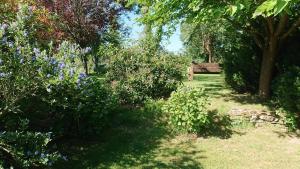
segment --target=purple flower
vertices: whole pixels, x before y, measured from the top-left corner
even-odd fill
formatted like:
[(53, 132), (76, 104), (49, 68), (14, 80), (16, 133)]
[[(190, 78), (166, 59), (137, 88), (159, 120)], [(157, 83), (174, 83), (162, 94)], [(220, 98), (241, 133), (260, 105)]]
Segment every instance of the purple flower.
[(38, 155), (39, 153), (39, 151), (35, 151), (35, 153), (33, 154)]
[(84, 73), (80, 73), (79, 75), (79, 79), (83, 79), (86, 78), (86, 74)]
[(36, 61), (36, 56), (33, 56), (32, 59), (32, 61)]
[(44, 153), (41, 153), (41, 158), (45, 158), (46, 157)]
[(65, 68), (65, 64), (66, 63), (62, 62), (60, 63), (59, 64), (59, 68), (61, 69)]
[(35, 57), (36, 55), (38, 57), (40, 54), (40, 50), (38, 48), (34, 48), (33, 51), (35, 53)]
[(4, 23), (4, 24), (1, 25), (1, 29), (4, 30), (6, 30), (8, 27), (8, 25)]
[(0, 73), (0, 78), (3, 77), (4, 77), (8, 74), (3, 73)]
[(51, 65), (55, 65), (57, 62), (55, 58), (50, 58), (50, 63)]
[(27, 37), (28, 36), (28, 32), (26, 31), (24, 31), (24, 36)]
[(85, 54), (90, 53), (92, 49), (90, 48), (92, 47), (86, 47), (84, 50), (84, 52)]
[(60, 81), (64, 80), (64, 76), (63, 72), (60, 72), (59, 76), (59, 80), (62, 80)]
[(49, 74), (47, 74), (46, 77), (49, 78), (52, 76)]
[(17, 52), (19, 54), (21, 54), (21, 47), (17, 47), (16, 53)]

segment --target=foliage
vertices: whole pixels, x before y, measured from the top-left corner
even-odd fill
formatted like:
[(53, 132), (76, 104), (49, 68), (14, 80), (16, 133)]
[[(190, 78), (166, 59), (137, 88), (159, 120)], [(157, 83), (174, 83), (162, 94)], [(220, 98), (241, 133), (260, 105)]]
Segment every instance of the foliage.
[(28, 4), (29, 5), (29, 9), (30, 15), (31, 15), (30, 20), (26, 19), (24, 21), (28, 22), (27, 27), (26, 27), (31, 34), (30, 36), (34, 39), (30, 42), (37, 42), (41, 47), (46, 48), (48, 44), (48, 43), (52, 42), (56, 45), (62, 41), (63, 36), (62, 32), (58, 31), (58, 21), (56, 16), (52, 14), (44, 7), (37, 1), (31, 0), (3, 0), (3, 2), (0, 6), (0, 10), (2, 14), (0, 18), (0, 23), (9, 23), (15, 21), (17, 18), (17, 13), (22, 12), (22, 8), (20, 8), (20, 5)]
[(46, 127), (56, 133), (60, 135), (81, 136), (91, 136), (101, 134), (102, 128), (108, 124), (108, 118), (109, 114), (113, 111), (117, 104), (114, 95), (111, 91), (109, 87), (105, 85), (104, 80), (100, 79), (97, 77), (84, 77), (84, 75), (79, 75), (81, 76), (76, 84), (66, 82), (49, 86), (48, 89), (49, 89), (47, 94), (42, 93), (35, 97), (42, 98), (43, 102), (40, 104), (46, 104), (49, 111), (49, 115), (51, 115), (51, 121), (52, 125)]
[(228, 38), (229, 43), (223, 46), (222, 50), (223, 56), (223, 64), (222, 66), (224, 71), (225, 77), (225, 82), (234, 90), (240, 93), (248, 92), (253, 93), (257, 92), (258, 87), (258, 83), (261, 58), (259, 56), (257, 49), (252, 41), (245, 35), (241, 34), (236, 36), (230, 40)]
[(300, 126), (300, 113), (299, 115), (300, 109), (300, 68), (298, 67), (291, 67), (284, 73), (276, 78), (273, 88), (273, 92), (275, 93), (275, 97), (279, 104), (284, 110), (286, 113), (287, 120), (286, 122), (288, 126), (294, 129)]
[[(203, 24), (196, 24), (182, 23), (181, 26), (181, 39), (184, 43), (185, 50), (186, 54), (190, 57), (195, 61), (200, 62), (207, 62), (211, 61), (213, 62), (217, 62), (221, 61), (223, 53), (222, 54), (220, 50), (226, 41), (224, 34), (227, 25), (221, 20), (220, 21), (211, 23)], [(211, 57), (211, 60), (208, 58)]]
[(177, 129), (181, 131), (196, 133), (201, 133), (204, 129), (210, 123), (207, 108), (206, 110), (208, 96), (207, 98), (206, 94), (204, 89), (181, 88), (171, 94), (171, 96), (168, 101), (163, 107), (163, 112), (169, 114), (169, 122)]
[[(234, 27), (236, 32), (240, 32), (241, 31), (252, 37), (258, 47), (260, 48), (263, 60), (261, 63), (261, 71), (259, 83), (259, 95), (263, 98), (268, 98), (270, 95), (270, 88), (273, 74), (278, 55), (282, 46), (287, 39), (292, 36), (294, 32), (298, 31), (298, 27), (300, 26), (299, 9), (299, 0), (280, 1), (276, 0), (253, 1), (247, 0), (217, 1), (192, 0), (190, 1), (166, 0), (162, 0), (160, 1), (156, 1), (150, 6), (147, 14), (143, 15), (142, 22), (153, 22), (157, 25), (169, 25), (174, 26), (176, 23), (181, 22), (196, 24), (204, 23), (204, 24), (219, 20), (220, 19), (226, 21)], [(133, 0), (130, 2), (137, 2), (139, 5), (150, 1), (146, 0)]]
[(107, 79), (114, 83), (114, 87), (119, 96), (123, 103), (141, 103), (148, 98), (156, 99), (159, 98), (163, 98), (169, 96), (172, 91), (176, 90), (177, 87), (181, 82), (183, 78), (182, 73), (182, 68), (180, 64), (176, 63), (177, 58), (165, 56), (149, 58), (148, 56), (138, 52), (124, 49), (117, 52), (117, 55), (112, 58), (108, 67)]
[[(1, 161), (6, 160), (1, 165), (9, 166), (12, 165), (17, 168), (24, 167), (45, 167), (50, 165), (58, 159), (59, 157), (53, 147), (49, 147), (49, 143), (54, 137), (63, 136), (71, 133), (76, 136), (90, 134), (99, 134), (103, 126), (105, 126), (108, 115), (114, 107), (115, 103), (115, 99), (111, 93), (110, 88), (106, 86), (104, 81), (96, 77), (88, 77), (78, 69), (81, 57), (87, 54), (87, 49), (80, 48), (79, 45), (65, 41), (55, 50), (51, 44), (46, 48), (49, 50), (41, 50), (32, 35), (31, 29), (27, 29), (33, 16), (29, 7), (25, 5), (21, 6), (14, 22), (7, 24), (1, 24), (0, 29), (0, 120), (0, 131), (2, 134), (0, 137), (0, 153)], [(53, 131), (53, 135), (46, 134)]]
[(67, 159), (66, 157), (53, 150), (49, 153), (48, 143), (51, 142), (51, 133), (30, 132), (16, 131), (14, 132), (2, 132), (0, 135), (0, 159), (4, 159), (3, 164), (0, 163), (3, 167), (8, 168), (11, 166), (15, 166), (17, 168), (29, 168), (41, 166), (52, 166), (54, 162), (60, 159)]

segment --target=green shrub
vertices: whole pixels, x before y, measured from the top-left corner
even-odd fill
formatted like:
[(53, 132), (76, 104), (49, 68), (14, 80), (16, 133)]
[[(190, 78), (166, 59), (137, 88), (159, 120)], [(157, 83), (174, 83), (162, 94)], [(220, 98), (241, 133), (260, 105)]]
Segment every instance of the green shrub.
[(186, 132), (199, 133), (203, 132), (210, 123), (208, 112), (206, 108), (207, 104), (207, 100), (208, 98), (205, 93), (204, 89), (199, 89), (181, 88), (171, 94), (171, 96), (163, 107), (163, 112), (169, 114), (169, 121), (177, 130)]
[(295, 129), (295, 127), (299, 127), (300, 121), (300, 67), (292, 67), (289, 69), (284, 73), (280, 75), (274, 80), (273, 91), (275, 98), (280, 106), (285, 110), (286, 114), (286, 121), (288, 126)]
[(178, 86), (183, 79), (182, 70), (181, 65), (177, 64), (175, 59), (171, 57), (167, 58), (161, 58), (155, 57), (148, 59), (141, 54), (135, 52), (129, 51), (120, 52), (120, 53), (111, 59), (111, 62), (108, 67), (107, 79), (114, 83), (114, 87), (116, 92), (119, 96), (122, 103), (139, 104), (143, 102), (148, 99), (156, 99), (168, 97), (172, 91), (176, 90)]
[(96, 77), (87, 77), (76, 84), (58, 84), (50, 86), (50, 90), (48, 94), (39, 96), (37, 97), (41, 97), (48, 107), (47, 108), (52, 116), (52, 122), (56, 125), (50, 125), (49, 127), (53, 128), (53, 131), (62, 135), (85, 136), (91, 136), (95, 135), (100, 134), (104, 126), (106, 126), (108, 122), (108, 117), (110, 113), (114, 110), (117, 104), (116, 99), (110, 87), (103, 82), (105, 81)]

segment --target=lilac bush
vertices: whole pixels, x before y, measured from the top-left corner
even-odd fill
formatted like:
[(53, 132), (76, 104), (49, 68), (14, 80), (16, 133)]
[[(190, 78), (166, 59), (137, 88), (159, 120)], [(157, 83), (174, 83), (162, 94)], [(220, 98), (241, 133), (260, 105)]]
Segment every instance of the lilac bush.
[[(84, 72), (80, 60), (82, 57), (90, 52), (90, 48), (82, 49), (76, 44), (65, 41), (60, 44), (58, 48), (54, 48), (52, 44), (49, 44), (48, 48), (40, 48), (38, 42), (32, 41), (31, 32), (27, 28), (31, 26), (26, 22), (32, 18), (29, 6), (22, 6), (18, 14), (15, 22), (7, 24), (0, 24), (0, 162), (0, 166), (20, 168), (29, 168), (33, 166), (50, 166), (59, 158), (68, 159), (64, 156), (60, 155), (47, 144), (56, 136), (61, 136), (71, 133), (81, 134), (86, 132), (93, 133), (99, 133), (101, 128), (105, 125), (107, 116), (112, 110), (115, 104), (114, 99), (108, 87), (98, 77), (88, 77)], [(11, 149), (10, 154), (3, 154), (3, 149)], [(46, 119), (41, 119), (42, 123), (36, 119), (40, 117), (46, 117)], [(11, 156), (14, 162), (6, 157)], [(29, 128), (29, 126), (35, 126), (35, 128)], [(47, 134), (52, 131), (54, 134)]]

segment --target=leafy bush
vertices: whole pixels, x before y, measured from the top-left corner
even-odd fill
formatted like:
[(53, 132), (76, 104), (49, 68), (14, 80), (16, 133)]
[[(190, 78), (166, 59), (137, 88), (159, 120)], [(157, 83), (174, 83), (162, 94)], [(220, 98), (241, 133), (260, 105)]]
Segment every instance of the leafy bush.
[(275, 95), (275, 97), (279, 104), (286, 112), (286, 121), (287, 125), (294, 129), (300, 125), (300, 72), (300, 67), (293, 67), (289, 69), (284, 73), (276, 78), (273, 87), (273, 91)]
[(154, 99), (163, 98), (169, 96), (171, 92), (177, 89), (177, 87), (181, 82), (183, 78), (181, 65), (177, 64), (175, 59), (171, 57), (166, 58), (162, 58), (154, 57), (149, 59), (138, 53), (129, 50), (121, 51), (116, 56), (111, 59), (111, 62), (108, 67), (107, 79), (114, 83), (114, 87), (120, 98), (123, 103), (128, 103), (139, 104), (149, 98)]
[(204, 89), (199, 89), (181, 88), (171, 94), (171, 96), (168, 101), (163, 107), (163, 112), (169, 114), (169, 121), (174, 127), (180, 131), (196, 133), (201, 133), (210, 123), (208, 112), (206, 108), (207, 104), (207, 100), (208, 98), (205, 93)]
[(113, 111), (116, 106), (116, 99), (111, 91), (110, 87), (105, 84), (103, 80), (96, 77), (87, 77), (77, 82), (77, 84), (56, 84), (48, 87), (50, 88), (48, 95), (43, 95), (37, 96), (43, 98), (43, 101), (46, 102), (47, 108), (49, 110), (52, 117), (51, 120), (55, 125), (50, 125), (47, 127), (51, 127), (55, 133), (59, 133), (63, 135), (84, 136), (88, 136), (98, 134), (100, 134), (102, 128), (108, 123), (108, 119), (109, 113), (113, 112)]

